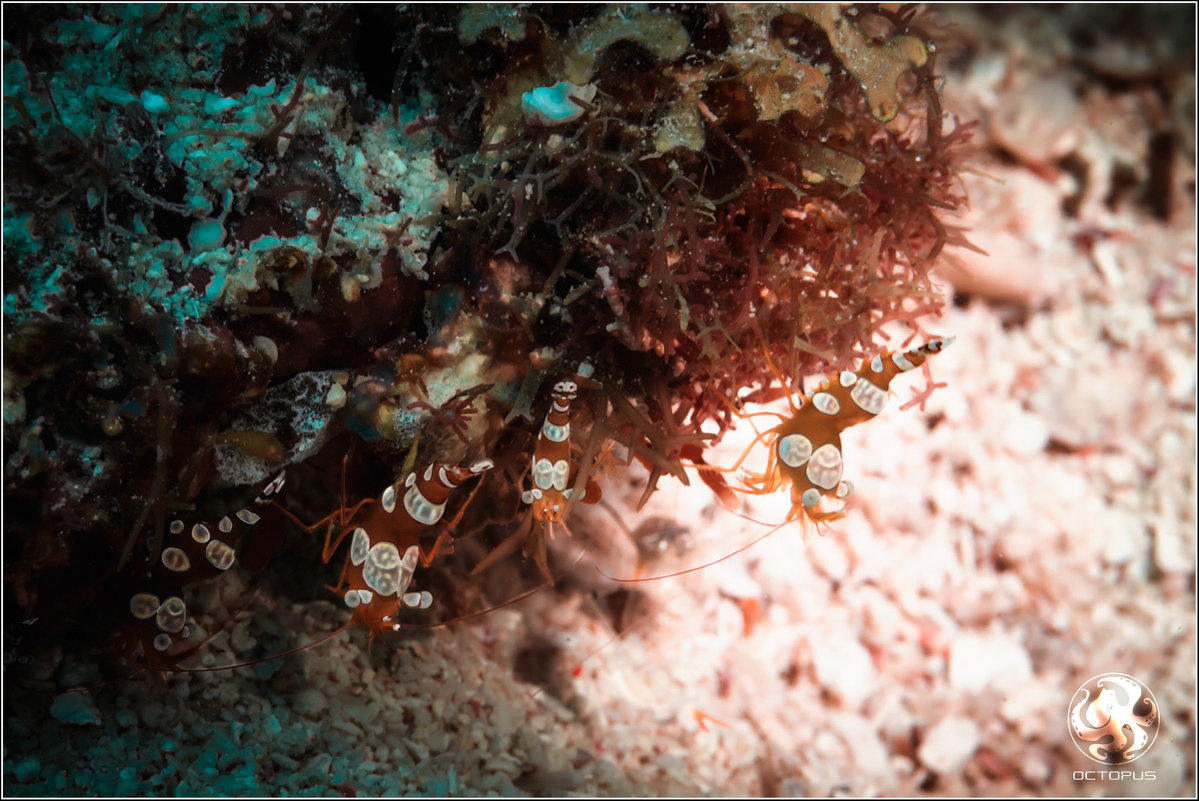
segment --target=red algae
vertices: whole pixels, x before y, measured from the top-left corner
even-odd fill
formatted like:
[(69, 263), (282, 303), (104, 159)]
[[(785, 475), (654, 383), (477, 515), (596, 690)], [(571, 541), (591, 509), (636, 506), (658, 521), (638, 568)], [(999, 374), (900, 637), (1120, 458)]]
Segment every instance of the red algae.
[[(529, 538), (528, 473), (561, 477), (577, 495), (623, 463), (648, 470), (643, 506), (666, 475), (684, 482), (736, 420), (741, 403), (781, 397), (805, 375), (835, 371), (877, 352), (881, 326), (900, 321), (916, 335), (944, 303), (928, 270), (949, 239), (940, 217), (962, 205), (954, 173), (970, 128), (945, 129), (935, 85), (937, 55), (919, 15), (874, 7), (782, 5), (470, 9), (418, 6), (393, 13), (348, 7), (271, 11), (242, 23), (207, 58), (218, 67), (220, 91), (189, 87), (170, 103), (156, 91), (122, 107), (111, 129), (67, 125), (78, 104), (32, 77), (5, 131), (25, 167), (12, 173), (10, 196), (36, 238), (73, 225), (70, 274), (56, 287), (34, 257), (41, 245), (11, 244), (13, 324), (5, 375), (28, 431), (11, 437), (13, 501), (31, 513), (17, 525), (23, 560), (10, 577), (20, 606), (30, 616), (105, 596), (126, 616), (138, 546), (161, 555), (176, 511), (234, 508), (279, 470), (290, 469), (288, 499), (300, 519), (319, 520), (426, 465), (494, 460), (454, 536), (477, 535), (478, 564)], [(567, 449), (548, 469), (535, 456), (555, 382), (579, 380)], [(58, 23), (41, 15), (17, 48), (26, 70), (57, 64), (57, 49), (41, 41)], [(73, 412), (61, 409), (53, 393), (61, 367), (88, 376)], [(86, 355), (42, 369), (39, 349), (48, 336), (86, 348)], [(720, 474), (701, 469), (702, 480), (729, 506), (735, 492)], [(305, 541), (282, 551), (315, 569), (313, 546)], [(540, 572), (552, 579), (540, 539), (533, 538)], [(273, 44), (290, 55), (274, 64), (259, 52)], [(77, 592), (43, 594), (66, 575)], [(190, 24), (180, 9), (162, 13), (166, 23)]]
[[(683, 58), (666, 59), (661, 49), (624, 45), (622, 63), (601, 53), (588, 75), (597, 91), (580, 120), (556, 126), (514, 119), (511, 97), (570, 57), (571, 43), (531, 20), (516, 63), (499, 60), (478, 128), (459, 131), (488, 141), (486, 149), (456, 161), (471, 208), (446, 242), (481, 254), (497, 248), (528, 271), (526, 292), (538, 292), (533, 342), (552, 344), (564, 365), (586, 360), (595, 366), (595, 379), (651, 425), (694, 436), (710, 421), (722, 432), (733, 422), (729, 402), (743, 394), (758, 400), (777, 392), (767, 361), (772, 357), (790, 378), (833, 369), (874, 352), (878, 329), (898, 319), (914, 327), (944, 303), (927, 271), (946, 241), (938, 216), (962, 203), (953, 176), (965, 129), (943, 134), (933, 83), (934, 60), (914, 19), (881, 13), (843, 15), (834, 8), (751, 7), (687, 12), (679, 24), (702, 32)], [(629, 434), (668, 462), (683, 462), (681, 441)], [(590, 22), (591, 29), (627, 24), (613, 10)], [(531, 36), (546, 56), (542, 64), (527, 55)], [(644, 426), (617, 408), (626, 429)]]

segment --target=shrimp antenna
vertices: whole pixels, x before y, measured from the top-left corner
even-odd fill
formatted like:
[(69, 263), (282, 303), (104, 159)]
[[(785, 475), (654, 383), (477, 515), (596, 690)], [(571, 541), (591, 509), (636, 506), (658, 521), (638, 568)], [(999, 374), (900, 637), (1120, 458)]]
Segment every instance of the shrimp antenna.
[(788, 518), (778, 523), (769, 523), (758, 519), (739, 511), (726, 509), (725, 511), (735, 516), (758, 525), (767, 526), (773, 531), (795, 518)]
[(401, 624), (401, 630), (427, 630), (441, 628), (478, 618), (515, 604), (542, 591), (548, 587), (553, 586), (555, 580), (559, 581), (575, 569), (587, 552), (584, 547), (575, 558), (570, 565), (552, 581), (546, 581), (535, 587), (501, 603), (493, 606), (457, 617), (431, 624)]
[(179, 668), (182, 672), (193, 673), (203, 673), (230, 670), (270, 663), (309, 649), (316, 647), (329, 641), (346, 632), (353, 626), (353, 621), (312, 642), (266, 657), (249, 661), (227, 665), (198, 668)]
[(768, 537), (792, 520), (790, 518), (773, 526), (765, 533), (746, 544), (727, 554), (707, 563), (680, 571), (659, 576), (634, 578), (621, 578), (610, 575), (597, 565), (595, 569), (602, 575), (610, 580), (622, 583), (636, 583), (654, 581), (677, 577), (702, 570), (724, 561), (747, 550)]

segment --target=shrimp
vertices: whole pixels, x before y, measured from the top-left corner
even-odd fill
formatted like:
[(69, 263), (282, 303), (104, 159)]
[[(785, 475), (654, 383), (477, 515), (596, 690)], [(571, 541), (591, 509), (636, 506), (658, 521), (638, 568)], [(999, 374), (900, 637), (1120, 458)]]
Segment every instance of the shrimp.
[(473, 569), (472, 575), (476, 575), (523, 544), (523, 554), (532, 558), (551, 587), (555, 579), (549, 567), (546, 545), (547, 537), (552, 538), (556, 529), (566, 530), (565, 518), (574, 502), (599, 503), (602, 492), (597, 482), (588, 477), (581, 491), (575, 496), (575, 486), (578, 482), (580, 464), (574, 451), (578, 448), (571, 442), (572, 406), (580, 388), (575, 380), (562, 380), (554, 385), (551, 395), (551, 406), (538, 433), (530, 463), (531, 486), (522, 492), (521, 502), (530, 507), (531, 513), (521, 527), (499, 545)]
[[(607, 578), (621, 583), (650, 581), (679, 576), (704, 569), (749, 549), (791, 521), (809, 522), (818, 526), (845, 517), (844, 506), (830, 510), (821, 502), (843, 500), (854, 490), (852, 483), (842, 479), (844, 464), (840, 434), (847, 428), (877, 416), (885, 407), (891, 382), (899, 374), (922, 366), (928, 358), (953, 343), (954, 338), (932, 340), (923, 346), (901, 351), (891, 351), (877, 355), (856, 371), (844, 370), (834, 379), (828, 378), (797, 407), (790, 401), (791, 415), (763, 412), (781, 418), (779, 425), (758, 434), (733, 466), (725, 468), (704, 464), (694, 465), (697, 470), (736, 471), (759, 441), (769, 445), (768, 465), (763, 473), (746, 472), (745, 486), (740, 490), (749, 494), (771, 494), (789, 483), (791, 491), (791, 510), (785, 519), (754, 540), (709, 563), (662, 576), (633, 578), (617, 578), (596, 567)], [(758, 416), (737, 413), (744, 418)], [(772, 371), (779, 373), (771, 361)]]
[(281, 473), (267, 484), (251, 505), (221, 519), (215, 523), (204, 521), (188, 525), (182, 518), (170, 521), (164, 549), (147, 566), (144, 578), (128, 601), (130, 615), (116, 641), (116, 650), (134, 663), (160, 670), (179, 670), (179, 664), (204, 644), (184, 648), (194, 629), (184, 597), (184, 589), (192, 584), (213, 578), (228, 571), (236, 561), (236, 549), (244, 532), (259, 522), (262, 517), (250, 507), (265, 507), (284, 486), (285, 476)]
[[(450, 494), (465, 482), (490, 470), (494, 463), (487, 458), (465, 465), (431, 462), (423, 471), (415, 470), (406, 475), (402, 496), (397, 481), (387, 485), (377, 498), (367, 497), (348, 509), (344, 505), (332, 514), (312, 524), (306, 524), (284, 509), (285, 514), (304, 531), (313, 532), (328, 523), (321, 559), (327, 564), (348, 536), (351, 542), (337, 585), (329, 587), (353, 611), (350, 626), (363, 625), (372, 639), (381, 632), (400, 630), (400, 612), (405, 608), (427, 609), (433, 602), (429, 591), (408, 592), (418, 565), (428, 567), (439, 553), (452, 549), (450, 532), (457, 524), (474, 494), (470, 496), (453, 521), (443, 524), (442, 520)], [(422, 536), (435, 530), (439, 533), (434, 543), (427, 551), (421, 544)]]
[(351, 531), (346, 527), (332, 544), (327, 534), (322, 558), (327, 563), (348, 532), (353, 536), (338, 585), (334, 590), (353, 612), (353, 622), (365, 626), (372, 636), (383, 630), (400, 630), (399, 615), (402, 607), (427, 609), (433, 598), (428, 591), (408, 592), (417, 564), (428, 568), (439, 551), (450, 543), (449, 531), (458, 523), (462, 513), (441, 529), (433, 546), (426, 553), (420, 545), (421, 535), (439, 525), (451, 493), (467, 480), (491, 469), (494, 463), (484, 458), (466, 465), (429, 464), (423, 473), (409, 473), (404, 484), (406, 489), (401, 500), (394, 484), (385, 488), (377, 502)]
[(771, 446), (767, 469), (761, 474), (748, 473), (747, 482), (752, 494), (769, 494), (786, 484), (791, 486), (792, 508), (788, 521), (804, 517), (817, 524), (845, 517), (843, 507), (833, 511), (821, 508), (823, 499), (844, 499), (852, 492), (853, 484), (842, 479), (844, 463), (841, 441), (841, 431), (877, 416), (885, 406), (891, 381), (901, 373), (922, 366), (930, 356), (939, 353), (955, 339), (933, 339), (925, 345), (903, 351), (892, 351), (876, 356), (857, 371), (844, 370), (834, 379), (827, 379), (779, 424), (761, 436)]
[[(554, 524), (562, 525), (566, 507), (572, 496), (573, 484), (579, 467), (572, 457), (570, 436), (571, 404), (577, 396), (578, 386), (574, 381), (560, 381), (553, 387), (552, 405), (538, 434), (535, 450), (531, 463), (532, 487), (522, 493), (522, 501), (531, 506), (534, 518), (547, 526), (552, 537)], [(589, 503), (599, 502), (601, 492), (597, 484), (589, 481), (578, 501)]]

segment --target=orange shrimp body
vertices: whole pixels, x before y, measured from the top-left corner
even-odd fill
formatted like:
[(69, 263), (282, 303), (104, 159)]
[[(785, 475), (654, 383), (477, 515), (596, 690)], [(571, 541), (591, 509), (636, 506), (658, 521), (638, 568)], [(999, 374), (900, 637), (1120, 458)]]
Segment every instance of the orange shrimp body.
[[(184, 587), (219, 575), (230, 569), (236, 560), (235, 550), (243, 533), (259, 521), (260, 515), (247, 507), (214, 523), (198, 522), (189, 526), (180, 518), (169, 523), (163, 547), (157, 559), (149, 565), (144, 586), (129, 599), (129, 609), (132, 617), (121, 640), (122, 646), (133, 658), (159, 669), (171, 669), (192, 651), (177, 652), (181, 643), (191, 636), (192, 626), (182, 592)], [(263, 507), (270, 504), (284, 484), (284, 475), (280, 475), (267, 484), (251, 506)]]
[(347, 527), (330, 548), (327, 537), (324, 557), (327, 562), (346, 534), (352, 536), (350, 549), (336, 591), (353, 612), (352, 623), (365, 625), (372, 634), (385, 630), (399, 630), (399, 613), (404, 607), (425, 609), (433, 602), (429, 592), (407, 592), (418, 563), (427, 567), (449, 538), (444, 530), (430, 551), (425, 554), (420, 545), (420, 536), (440, 523), (450, 494), (465, 481), (492, 468), (494, 463), (485, 459), (466, 466), (431, 464), (422, 473), (414, 472), (408, 475), (402, 497), (393, 484), (385, 488), (378, 501), (365, 512), (352, 530)]
[(602, 493), (597, 483), (589, 478), (580, 495), (572, 499), (580, 466), (574, 457), (571, 440), (571, 405), (578, 392), (578, 383), (565, 379), (555, 384), (552, 393), (551, 407), (538, 434), (530, 467), (532, 486), (521, 494), (523, 503), (530, 505), (532, 513), (525, 527), (518, 531), (474, 569), (477, 573), (520, 542), (524, 543), (523, 553), (533, 559), (551, 587), (555, 581), (548, 564), (546, 535), (552, 538), (556, 526), (566, 530), (564, 520), (572, 500), (593, 504), (599, 501)]
[(764, 493), (776, 490), (785, 482), (790, 482), (793, 506), (792, 519), (803, 512), (813, 523), (844, 517), (844, 511), (826, 512), (816, 508), (823, 498), (844, 499), (852, 490), (852, 483), (842, 480), (843, 462), (841, 432), (848, 427), (872, 418), (881, 412), (885, 406), (891, 381), (899, 374), (922, 366), (928, 357), (939, 352), (952, 343), (951, 339), (934, 339), (922, 346), (904, 351), (892, 351), (875, 357), (856, 372), (844, 370), (834, 379), (826, 379), (816, 391), (806, 399), (798, 410), (770, 432), (772, 443), (770, 462), (766, 473), (750, 477), (750, 483)]
[[(570, 499), (578, 467), (571, 458), (571, 404), (577, 395), (578, 385), (573, 381), (559, 381), (553, 388), (551, 407), (539, 432), (531, 465), (532, 487), (521, 494), (523, 502), (531, 505), (534, 519), (551, 527), (562, 523), (567, 503)], [(594, 503), (599, 500), (599, 486), (589, 481), (579, 501)]]

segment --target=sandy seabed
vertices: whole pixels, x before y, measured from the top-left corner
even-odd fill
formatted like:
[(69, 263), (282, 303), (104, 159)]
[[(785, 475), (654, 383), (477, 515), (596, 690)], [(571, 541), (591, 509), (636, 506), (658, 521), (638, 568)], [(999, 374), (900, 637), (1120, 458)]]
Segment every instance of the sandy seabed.
[[(638, 567), (638, 545), (665, 548), (641, 567), (651, 576), (706, 563), (760, 536), (767, 527), (729, 514), (703, 486), (664, 485), (638, 517), (630, 511), (641, 491), (638, 477), (610, 477), (605, 496), (637, 535), (631, 538), (605, 509), (577, 508), (571, 541), (556, 541), (558, 565), (587, 548), (570, 591), (546, 591), (480, 619), (368, 652), (360, 632), (266, 665), (216, 673), (137, 677), (92, 693), (66, 691), (93, 679), (97, 666), (84, 662), (47, 665), (62, 691), (55, 699), (17, 699), (5, 713), (4, 792), (15, 795), (407, 794), (666, 795), (1191, 796), (1195, 795), (1196, 643), (1196, 446), (1194, 61), (1165, 93), (1147, 75), (1163, 61), (1153, 50), (1099, 34), (1083, 47), (1069, 12), (945, 8), (944, 108), (962, 119), (980, 119), (974, 171), (963, 174), (971, 209), (956, 221), (976, 248), (948, 247), (939, 272), (954, 303), (926, 328), (957, 342), (930, 363), (938, 388), (923, 408), (899, 409), (922, 385), (920, 375), (895, 382), (896, 397), (878, 420), (845, 433), (846, 475), (856, 486), (846, 518), (807, 539), (791, 524), (745, 552), (687, 576), (633, 585), (607, 583), (591, 566), (629, 577)], [(1151, 688), (1161, 709), (1158, 738), (1122, 781), (1076, 777), (1101, 768), (1074, 748), (1066, 721), (1071, 698), (1084, 680), (1106, 671), (1131, 674)], [(294, 604), (262, 592), (237, 622), (210, 642), (209, 662), (220, 665), (257, 646), (310, 641), (343, 625), (346, 611), (328, 601)], [(782, 493), (748, 498), (741, 512), (762, 522), (784, 519), (791, 501)], [(725, 439), (710, 461), (731, 464), (754, 437), (747, 423)], [(243, 596), (234, 580), (208, 592), (209, 612)], [(1173, 132), (1163, 184), (1159, 159), (1162, 129)]]

